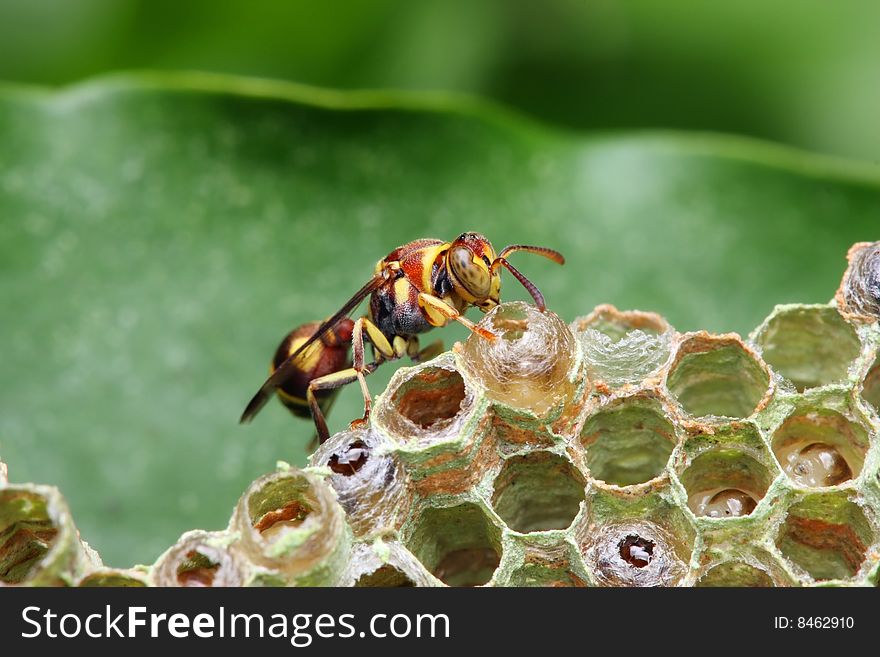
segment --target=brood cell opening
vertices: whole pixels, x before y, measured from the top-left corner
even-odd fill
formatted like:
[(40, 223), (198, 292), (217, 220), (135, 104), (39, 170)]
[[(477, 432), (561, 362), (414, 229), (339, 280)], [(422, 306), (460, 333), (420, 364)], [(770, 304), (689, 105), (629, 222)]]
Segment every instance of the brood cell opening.
[(710, 449), (696, 456), (678, 477), (688, 493), (688, 506), (695, 515), (713, 518), (726, 518), (750, 515), (767, 491), (774, 477), (770, 470), (744, 448), (731, 446)]
[(845, 380), (850, 365), (860, 352), (860, 343), (854, 328), (844, 320), (836, 309), (827, 307), (782, 309), (762, 327), (755, 340), (765, 361), (783, 376), (791, 381), (799, 391)]
[(463, 361), (468, 369), (482, 384), (491, 398), (508, 406), (542, 415), (572, 393), (574, 387), (568, 379), (575, 358), (576, 344), (574, 336), (566, 324), (551, 311), (541, 312), (531, 305), (521, 302), (512, 302), (498, 306), (488, 313), (479, 325), (495, 334), (496, 338), (491, 340), (476, 334), (471, 334), (461, 347)]
[(311, 486), (304, 477), (285, 477), (271, 480), (251, 495), (248, 501), (248, 513), (252, 527), (267, 541), (271, 541), (289, 529), (296, 528), (303, 524), (317, 506), (311, 492)]
[(35, 492), (13, 489), (0, 490), (0, 582), (8, 584), (17, 584), (26, 581), (33, 573), (52, 548), (60, 530), (49, 514), (47, 498)]
[(501, 560), (500, 532), (488, 519), (481, 508), (471, 503), (465, 503), (454, 507), (426, 509), (421, 515), (412, 534), (405, 543), (408, 548), (434, 576), (450, 586), (481, 586), (490, 581)]
[(827, 409), (801, 411), (789, 416), (773, 434), (771, 444), (773, 451), (783, 470), (796, 485), (807, 487), (825, 487), (838, 485), (858, 477), (862, 469), (869, 444), (868, 434), (864, 428), (835, 411)]
[(585, 497), (585, 481), (576, 468), (560, 456), (545, 452), (534, 452), (524, 456), (519, 456), (508, 458), (495, 480), (492, 501), (493, 507), (510, 529), (522, 533), (567, 528), (575, 518)]
[(205, 587), (242, 586), (242, 576), (237, 559), (232, 552), (223, 547), (223, 539), (219, 534), (196, 530), (184, 534), (179, 541), (162, 555), (154, 567), (151, 576), (155, 584), (159, 586), (187, 587), (200, 588)]
[(430, 366), (412, 370), (390, 395), (387, 403), (383, 403), (380, 410), (382, 423), (392, 432), (405, 438), (415, 437), (417, 433), (425, 432), (435, 434), (443, 432), (451, 428), (457, 419), (469, 410), (472, 403), (472, 396), (468, 391), (460, 373), (451, 368)]
[(361, 576), (355, 583), (353, 587), (382, 588), (389, 588), (412, 587), (417, 586), (409, 576), (397, 568), (391, 565), (385, 565), (372, 572)]
[(671, 534), (661, 526), (649, 520), (631, 520), (626, 522), (600, 527), (594, 536), (590, 537), (591, 544), (584, 554), (588, 566), (594, 573), (597, 581), (601, 586), (632, 587), (676, 586), (686, 574), (690, 547), (686, 547), (680, 538)]
[(176, 570), (176, 577), (179, 586), (188, 587), (209, 587), (213, 586), (215, 578), (220, 567), (220, 563), (197, 549), (188, 551)]
[(347, 477), (355, 475), (366, 463), (369, 458), (369, 448), (362, 440), (355, 440), (344, 448), (332, 454), (328, 459), (328, 466), (332, 472)]
[(761, 363), (748, 351), (737, 337), (695, 335), (681, 344), (667, 379), (667, 387), (687, 412), (696, 417), (715, 416), (745, 419), (754, 413), (766, 395), (770, 384), (769, 374)]
[(586, 422), (580, 436), (581, 442), (585, 449), (585, 461), (592, 477), (610, 484), (622, 486), (644, 483), (662, 474), (676, 442), (675, 430), (672, 424), (667, 420), (659, 403), (646, 399), (630, 399), (597, 413)]
[(589, 316), (573, 321), (572, 326), (582, 346), (590, 378), (601, 380), (613, 387), (639, 383), (667, 362), (670, 352), (670, 345), (674, 332), (665, 320), (657, 314), (637, 311), (618, 311), (613, 305), (598, 306)]
[(804, 570), (816, 581), (852, 579), (858, 572), (866, 557), (868, 547), (874, 540), (872, 529), (860, 507), (852, 501), (835, 494), (816, 494), (794, 505), (790, 508), (775, 543), (784, 557)]

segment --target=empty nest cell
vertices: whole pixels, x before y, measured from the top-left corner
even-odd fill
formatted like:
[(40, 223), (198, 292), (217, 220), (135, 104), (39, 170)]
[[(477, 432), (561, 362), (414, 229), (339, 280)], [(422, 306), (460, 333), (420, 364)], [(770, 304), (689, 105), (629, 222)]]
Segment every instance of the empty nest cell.
[(596, 479), (613, 485), (622, 486), (644, 483), (662, 474), (676, 442), (675, 430), (659, 403), (653, 399), (637, 397), (625, 399), (601, 410), (587, 420), (581, 433), (580, 440), (585, 450), (585, 461), (591, 476)]
[(680, 346), (667, 377), (667, 387), (686, 412), (696, 417), (715, 416), (745, 419), (753, 414), (767, 395), (770, 379), (765, 366), (745, 347), (737, 336), (713, 336), (706, 334), (697, 334), (685, 340)]
[(575, 518), (585, 497), (585, 481), (575, 467), (565, 459), (555, 454), (544, 452), (534, 452), (528, 455), (511, 457), (505, 463), (495, 480), (492, 501), (493, 507), (510, 529), (523, 533), (567, 528)]
[(799, 391), (845, 380), (850, 365), (860, 352), (860, 343), (854, 328), (843, 319), (835, 308), (823, 307), (794, 307), (781, 310), (771, 317), (759, 331), (755, 339), (764, 359), (771, 367), (793, 383)]

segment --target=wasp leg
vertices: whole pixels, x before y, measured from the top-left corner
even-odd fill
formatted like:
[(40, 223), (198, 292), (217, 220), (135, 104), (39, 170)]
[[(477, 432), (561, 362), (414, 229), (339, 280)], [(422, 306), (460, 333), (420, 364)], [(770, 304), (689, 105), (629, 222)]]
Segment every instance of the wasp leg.
[(432, 359), (440, 354), (444, 351), (444, 345), (442, 340), (438, 340), (421, 349), (419, 347), (419, 343), (418, 338), (414, 336), (410, 341), (408, 346), (407, 353), (413, 362), (420, 363)]
[(399, 357), (394, 348), (387, 338), (372, 321), (365, 317), (361, 317), (355, 323), (352, 335), (353, 367), (360, 385), (364, 400), (364, 414), (362, 420), (352, 425), (365, 423), (369, 420), (372, 404), (371, 396), (364, 377), (370, 372), (365, 372), (364, 357), (364, 329), (377, 354), (377, 363)]
[(323, 444), (329, 437), (329, 432), (324, 415), (320, 408), (315, 393), (322, 390), (330, 390), (340, 388), (358, 379), (375, 371), (380, 363), (374, 362), (363, 367), (362, 374), (353, 368), (349, 368), (320, 377), (311, 381), (307, 390), (307, 399), (316, 428), (318, 443)]
[(429, 323), (435, 326), (443, 326), (450, 320), (454, 320), (459, 322), (473, 332), (478, 334), (482, 337), (492, 340), (496, 338), (495, 334), (477, 325), (465, 317), (456, 309), (438, 297), (424, 293), (420, 293), (418, 297), (419, 306), (424, 312)]

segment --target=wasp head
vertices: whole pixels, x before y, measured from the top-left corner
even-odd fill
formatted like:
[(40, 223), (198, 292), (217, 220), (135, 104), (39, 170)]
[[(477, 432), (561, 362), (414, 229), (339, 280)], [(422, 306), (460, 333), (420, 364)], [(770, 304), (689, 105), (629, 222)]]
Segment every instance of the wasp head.
[(496, 258), (496, 254), (490, 242), (481, 234), (471, 232), (461, 234), (452, 242), (447, 255), (447, 269), (454, 291), (469, 304), (477, 307), (483, 312), (487, 312), (499, 304), (500, 296), (500, 273), (491, 266)]

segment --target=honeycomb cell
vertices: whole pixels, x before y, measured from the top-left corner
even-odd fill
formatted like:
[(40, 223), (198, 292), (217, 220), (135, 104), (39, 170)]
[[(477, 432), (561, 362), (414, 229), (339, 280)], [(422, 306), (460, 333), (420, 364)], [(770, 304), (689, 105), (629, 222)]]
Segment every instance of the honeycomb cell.
[(632, 498), (600, 490), (590, 500), (589, 522), (576, 533), (587, 566), (600, 586), (629, 587), (677, 586), (685, 577), (696, 537), (694, 528), (682, 512), (658, 493)]
[(739, 561), (730, 561), (712, 567), (696, 581), (695, 587), (735, 587), (766, 588), (775, 586), (774, 580), (767, 571), (754, 565)]
[(567, 528), (578, 513), (581, 503), (585, 498), (585, 482), (582, 476), (572, 464), (560, 456), (546, 452), (534, 452), (527, 455), (508, 458), (494, 482), (492, 506), (510, 529), (522, 533)]
[(604, 408), (587, 420), (580, 434), (580, 441), (585, 450), (585, 462), (592, 478), (618, 486), (627, 486), (646, 482), (662, 474), (676, 443), (675, 430), (658, 401), (649, 397), (638, 396), (619, 400)]
[(880, 354), (878, 354), (864, 380), (861, 393), (864, 400), (871, 405), (876, 413), (880, 415)]
[(424, 365), (411, 368), (402, 368), (396, 372), (387, 390), (377, 402), (375, 417), (376, 424), (397, 440), (407, 444), (433, 442), (455, 435), (473, 408), (475, 399), (473, 392), (466, 386), (461, 374), (456, 369), (450, 357), (445, 357)]
[(464, 366), (482, 385), (491, 399), (517, 409), (530, 411), (540, 417), (572, 395), (575, 387), (569, 377), (576, 358), (576, 341), (568, 326), (556, 315), (550, 311), (540, 312), (534, 306), (521, 302), (512, 302), (499, 305), (487, 314), (479, 325), (499, 336), (492, 341), (473, 333), (460, 348)]
[(846, 380), (850, 365), (859, 356), (861, 347), (858, 336), (853, 327), (843, 319), (837, 309), (826, 306), (784, 306), (777, 308), (773, 315), (757, 330), (754, 340), (764, 359), (774, 370), (793, 383), (798, 391)]
[(773, 434), (771, 444), (773, 451), (783, 470), (794, 484), (803, 487), (824, 487), (838, 485), (856, 478), (861, 472), (869, 445), (868, 433), (863, 427), (833, 410), (827, 409), (808, 410), (803, 408), (789, 416)]
[(679, 479), (687, 492), (689, 509), (698, 517), (721, 518), (739, 517), (751, 514), (764, 496), (777, 473), (768, 467), (769, 457), (756, 430), (746, 428), (721, 433), (706, 439), (696, 439), (685, 444), (686, 460), (676, 468)]
[(383, 446), (381, 437), (371, 430), (351, 430), (334, 435), (313, 454), (310, 461), (311, 466), (328, 466), (332, 474), (326, 479), (336, 492), (338, 501), (346, 513), (348, 522), (356, 536), (362, 536), (378, 529), (398, 528), (408, 512), (411, 497), (406, 476), (403, 469)]
[(403, 543), (435, 577), (450, 586), (480, 586), (489, 582), (500, 562), (501, 556), (500, 530), (489, 521), (482, 509), (474, 503), (464, 503), (457, 506), (444, 508), (429, 508), (422, 512), (408, 538)]
[(223, 546), (224, 538), (221, 534), (196, 530), (183, 535), (180, 540), (160, 557), (152, 571), (151, 576), (156, 585), (168, 587), (205, 587), (242, 586), (243, 577), (238, 559)]
[(346, 571), (340, 581), (340, 585), (367, 588), (393, 588), (423, 586), (434, 586), (438, 584), (411, 553), (396, 541), (377, 543), (359, 543), (354, 547)]
[(391, 588), (412, 587), (416, 586), (412, 579), (403, 572), (395, 567), (390, 565), (384, 565), (371, 573), (363, 575), (354, 583), (353, 587), (376, 588)]
[(53, 487), (29, 485), (5, 485), (0, 490), (0, 584), (55, 585), (65, 585), (71, 582), (70, 572), (79, 567), (86, 558), (70, 513), (60, 493)]
[(328, 484), (312, 475), (292, 468), (261, 477), (253, 483), (238, 502), (230, 527), (240, 533), (239, 547), (249, 560), (271, 571), (273, 575), (264, 583), (280, 582), (304, 585), (320, 585), (335, 581), (348, 555), (350, 544), (349, 534), (344, 519), (344, 514)]
[(817, 581), (852, 579), (857, 574), (866, 557), (867, 549), (875, 540), (872, 529), (861, 508), (844, 495), (831, 493), (819, 493), (807, 497), (790, 507), (776, 539), (776, 545), (784, 557)]
[(80, 587), (145, 587), (148, 585), (143, 575), (135, 575), (129, 572), (110, 568), (102, 568), (89, 574), (81, 579), (77, 585)]
[(847, 313), (870, 319), (880, 318), (880, 242), (863, 242), (852, 245), (847, 255), (849, 264), (835, 298), (841, 309)]
[(690, 336), (681, 343), (671, 366), (667, 379), (667, 388), (673, 394), (686, 412), (699, 417), (713, 416), (735, 418), (745, 418), (751, 416), (764, 401), (768, 393), (770, 378), (765, 366), (742, 342), (737, 335), (712, 336), (706, 333), (698, 333)]
[(686, 574), (686, 563), (677, 554), (673, 539), (661, 526), (646, 520), (635, 520), (601, 528), (593, 544), (584, 555), (600, 586), (630, 587), (676, 586)]
[(5, 489), (0, 491), (0, 581), (9, 584), (24, 582), (49, 552), (57, 536), (59, 528), (50, 516), (48, 510), (48, 500), (38, 493), (25, 490)]
[(593, 380), (601, 380), (613, 388), (628, 384), (637, 384), (656, 371), (667, 362), (674, 332), (666, 321), (657, 314), (634, 311), (620, 312), (612, 305), (599, 306), (589, 315), (572, 322), (571, 327), (580, 341), (589, 375)]

